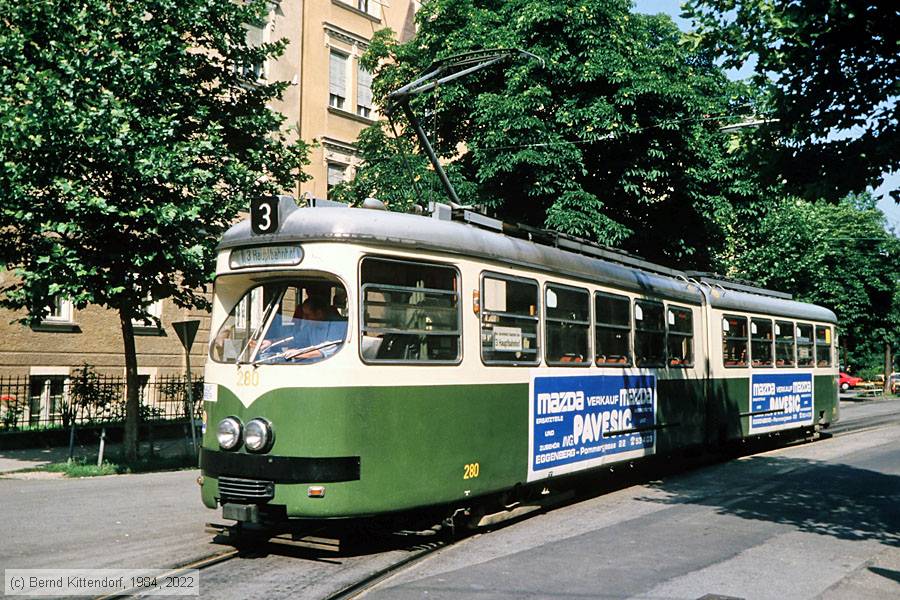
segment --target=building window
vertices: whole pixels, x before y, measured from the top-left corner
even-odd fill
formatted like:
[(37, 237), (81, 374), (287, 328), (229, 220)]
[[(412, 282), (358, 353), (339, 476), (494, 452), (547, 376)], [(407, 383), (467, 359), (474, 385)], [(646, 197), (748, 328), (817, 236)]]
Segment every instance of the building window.
[(372, 118), (372, 77), (370, 73), (361, 67), (359, 67), (357, 73), (357, 115), (367, 118)]
[(668, 307), (667, 314), (668, 332), (667, 336), (668, 356), (668, 365), (675, 367), (688, 367), (693, 366), (693, 337), (692, 314), (690, 308)]
[(35, 376), (30, 376), (29, 408), (28, 423), (32, 426), (47, 426), (63, 422), (62, 414), (65, 408), (65, 384), (68, 377), (55, 375), (45, 376)]
[(364, 12), (376, 18), (380, 18), (380, 4), (374, 0), (357, 0), (357, 8), (362, 12)]
[(162, 327), (162, 310), (163, 306), (161, 300), (155, 301), (146, 306), (146, 311), (157, 320), (139, 318), (131, 320), (134, 328), (147, 328), (158, 329)]
[[(267, 20), (257, 23), (245, 24), (246, 34), (246, 43), (251, 48), (258, 48), (268, 42), (268, 32), (270, 24)], [(244, 64), (240, 66), (241, 75), (246, 79), (252, 82), (262, 81), (266, 79), (267, 73), (267, 64), (265, 58), (251, 64)]]
[(347, 55), (338, 52), (330, 51), (329, 79), (329, 106), (338, 109), (344, 109), (347, 93), (347, 66), (349, 58)]
[(347, 166), (341, 164), (328, 162), (327, 167), (327, 198), (331, 199), (333, 188), (345, 181)]
[(44, 321), (50, 322), (71, 323), (73, 318), (73, 311), (72, 302), (68, 299), (60, 295), (57, 295), (52, 298), (51, 302), (48, 306), (49, 311)]
[(775, 326), (775, 361), (776, 367), (784, 368), (789, 367), (793, 367), (795, 363), (795, 356), (794, 325), (790, 322), (776, 321)]
[(751, 319), (751, 365), (754, 367), (771, 367), (773, 364), (773, 328), (771, 321), (762, 319)]
[(596, 321), (595, 334), (595, 361), (598, 366), (630, 366), (631, 362), (630, 341), (631, 326), (630, 311), (630, 300), (626, 297), (595, 293), (595, 317)]
[(552, 365), (575, 366), (589, 366), (590, 362), (589, 340), (590, 336), (590, 295), (587, 290), (558, 285), (548, 284), (545, 291), (545, 334), (546, 338), (545, 349), (547, 363)]
[(484, 275), (480, 292), (481, 336), (482, 360), (488, 364), (512, 364), (517, 365), (536, 364), (540, 361), (538, 332), (539, 318), (538, 314), (539, 288), (536, 281), (492, 274)]
[(748, 358), (747, 354), (749, 337), (747, 318), (739, 316), (725, 315), (722, 320), (723, 340), (723, 362), (725, 367), (748, 367)]

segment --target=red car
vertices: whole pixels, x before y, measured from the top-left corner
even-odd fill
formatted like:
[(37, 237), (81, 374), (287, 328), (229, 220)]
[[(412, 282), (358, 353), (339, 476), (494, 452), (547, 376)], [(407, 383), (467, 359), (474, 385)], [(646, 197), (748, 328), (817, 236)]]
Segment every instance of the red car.
[(846, 391), (854, 387), (863, 381), (863, 379), (858, 377), (854, 377), (847, 374), (843, 372), (839, 372), (839, 386), (842, 391)]

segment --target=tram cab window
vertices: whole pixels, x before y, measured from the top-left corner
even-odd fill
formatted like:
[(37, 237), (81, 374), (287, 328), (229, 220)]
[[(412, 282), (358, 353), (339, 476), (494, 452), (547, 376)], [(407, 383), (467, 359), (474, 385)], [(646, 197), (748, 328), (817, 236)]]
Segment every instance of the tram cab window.
[(816, 347), (816, 367), (827, 367), (831, 366), (831, 361), (832, 331), (831, 327), (821, 326), (816, 326), (816, 339), (815, 343)]
[(553, 284), (547, 284), (545, 291), (545, 351), (547, 363), (552, 365), (569, 366), (590, 366), (589, 338), (590, 334), (590, 295), (588, 290)]
[(635, 332), (635, 363), (638, 367), (661, 366), (666, 365), (665, 321), (663, 304), (658, 302), (636, 300), (634, 306)]
[(482, 360), (487, 364), (500, 364), (529, 365), (537, 364), (540, 359), (538, 329), (539, 286), (536, 281), (486, 273), (482, 279), (480, 295), (481, 331), (481, 346)]
[(623, 367), (631, 365), (630, 339), (631, 332), (630, 303), (629, 297), (610, 295), (597, 292), (595, 296), (595, 361), (598, 366), (616, 366)]
[(772, 321), (764, 319), (751, 319), (751, 365), (754, 367), (771, 367), (773, 364), (773, 326)]
[(360, 271), (360, 293), (362, 302), (361, 327), (361, 358), (368, 363), (457, 363), (460, 358), (460, 309), (457, 270), (453, 267), (422, 262), (383, 258), (368, 257), (362, 260)]
[(790, 322), (775, 321), (775, 361), (776, 367), (782, 368), (793, 367), (795, 364), (795, 355), (794, 324)]
[(809, 324), (798, 323), (796, 329), (797, 357), (797, 363), (798, 367), (810, 367), (814, 366), (815, 362), (813, 342), (813, 326)]
[(748, 367), (748, 362), (747, 352), (748, 350), (748, 325), (746, 317), (730, 315), (724, 315), (722, 322), (723, 336), (723, 363), (725, 367), (733, 368), (736, 367)]
[(347, 296), (343, 285), (336, 281), (319, 277), (275, 281), (257, 286), (247, 291), (232, 309), (211, 344), (211, 358), (217, 362), (247, 364), (310, 364), (329, 358), (342, 348), (347, 337)]
[(668, 353), (668, 364), (672, 367), (693, 367), (693, 336), (692, 313), (690, 309), (671, 306), (667, 310), (667, 320), (668, 336), (667, 341)]

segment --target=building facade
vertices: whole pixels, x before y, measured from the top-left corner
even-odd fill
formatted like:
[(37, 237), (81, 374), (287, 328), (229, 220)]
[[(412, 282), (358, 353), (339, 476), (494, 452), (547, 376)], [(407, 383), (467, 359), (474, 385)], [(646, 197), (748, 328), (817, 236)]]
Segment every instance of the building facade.
[(371, 75), (360, 67), (359, 61), (374, 33), (389, 27), (401, 41), (407, 41), (415, 32), (414, 17), (420, 3), (407, 0), (286, 0), (271, 3), (268, 21), (250, 30), (250, 38), (266, 42), (284, 38), (289, 42), (283, 56), (260, 67), (260, 76), (266, 80), (292, 82), (275, 108), (286, 116), (286, 125), (295, 127), (301, 140), (317, 143), (311, 154), (311, 164), (305, 169), (313, 178), (299, 185), (297, 194), (326, 199), (331, 186), (353, 177), (359, 161), (354, 144), (360, 132), (381, 117), (372, 100)]
[[(313, 178), (299, 185), (294, 194), (325, 199), (334, 184), (353, 177), (359, 159), (354, 144), (360, 132), (379, 118), (378, 107), (372, 103), (370, 74), (360, 68), (359, 59), (375, 32), (389, 26), (402, 42), (414, 35), (414, 17), (419, 3), (408, 0), (272, 0), (266, 21), (248, 26), (248, 41), (259, 44), (284, 38), (289, 42), (283, 56), (258, 66), (253, 74), (263, 81), (290, 81), (282, 99), (272, 107), (286, 115), (285, 126), (293, 129), (302, 140), (315, 143), (307, 171)], [(44, 395), (48, 407), (74, 370), (86, 364), (105, 376), (124, 376), (123, 342), (117, 313), (95, 305), (79, 311), (63, 298), (49, 299), (53, 312), (40, 326), (28, 327), (15, 322), (21, 315), (0, 308), (0, 334), (6, 342), (0, 348), (0, 380), (29, 378), (31, 395)], [(209, 314), (181, 309), (168, 302), (158, 302), (152, 308), (160, 324), (138, 324), (135, 329), (139, 371), (144, 381), (153, 382), (157, 377), (185, 372), (185, 360), (182, 346), (171, 326), (172, 322), (195, 319), (201, 321), (190, 360), (195, 373), (202, 373), (209, 336)], [(0, 278), (12, 276), (0, 271)]]

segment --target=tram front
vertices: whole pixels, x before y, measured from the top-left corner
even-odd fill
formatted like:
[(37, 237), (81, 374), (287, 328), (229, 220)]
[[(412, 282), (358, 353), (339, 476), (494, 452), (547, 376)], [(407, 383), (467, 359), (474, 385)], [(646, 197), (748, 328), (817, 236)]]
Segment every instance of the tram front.
[[(358, 258), (350, 247), (337, 243), (285, 243), (271, 237), (252, 236), (246, 223), (234, 228), (255, 245), (222, 245), (217, 262), (204, 393), (204, 432), (201, 458), (203, 502), (210, 508), (223, 507), (223, 517), (245, 522), (278, 521), (297, 516), (316, 518), (352, 514), (351, 494), (334, 487), (359, 481), (360, 457), (350, 453), (340, 424), (346, 421), (346, 383), (360, 363), (356, 352), (350, 351), (353, 315), (348, 290), (353, 290)], [(329, 502), (315, 502), (327, 493)]]

